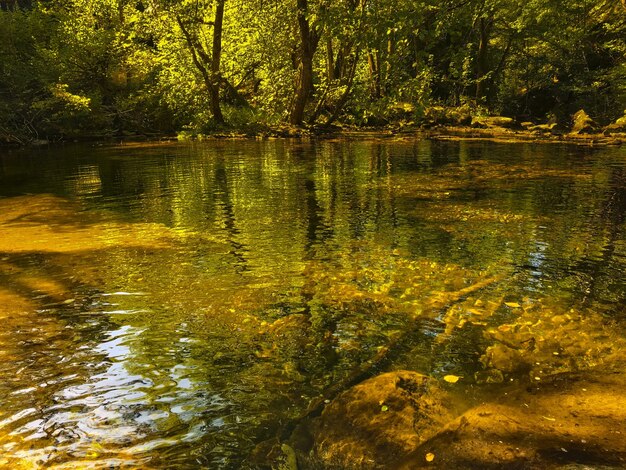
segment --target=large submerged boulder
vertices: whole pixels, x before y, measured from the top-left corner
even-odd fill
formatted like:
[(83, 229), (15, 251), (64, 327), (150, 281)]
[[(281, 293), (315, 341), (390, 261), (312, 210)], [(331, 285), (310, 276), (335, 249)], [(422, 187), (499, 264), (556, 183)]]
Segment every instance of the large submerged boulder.
[(441, 389), (436, 380), (412, 371), (394, 371), (366, 380), (343, 393), (324, 409), (322, 415), (311, 422), (307, 430), (310, 436), (311, 448), (306, 452), (310, 457), (309, 465), (327, 468), (358, 469), (392, 468), (395, 462), (414, 451), (417, 447), (440, 431), (444, 425), (454, 419), (452, 400), (445, 390)]
[(503, 391), (499, 399), (476, 406), (445, 426), (442, 431), (396, 464), (393, 468), (406, 469), (438, 468), (471, 469), (485, 468), (548, 469), (580, 468), (609, 469), (626, 468), (626, 397), (624, 393), (624, 376), (612, 370), (598, 370), (590, 374), (572, 374), (554, 378), (549, 382), (535, 385), (523, 390)]

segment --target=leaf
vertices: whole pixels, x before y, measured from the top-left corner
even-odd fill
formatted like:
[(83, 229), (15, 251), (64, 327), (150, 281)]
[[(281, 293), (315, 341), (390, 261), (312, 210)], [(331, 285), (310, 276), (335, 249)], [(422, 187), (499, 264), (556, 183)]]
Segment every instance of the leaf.
[(505, 302), (505, 305), (511, 308), (519, 308), (522, 306), (518, 303), (514, 302)]
[(443, 377), (443, 380), (449, 383), (451, 383), (453, 384), (458, 382), (461, 377), (453, 375), (447, 375)]
[(387, 405), (384, 405), (381, 407), (381, 411), (385, 412), (389, 410), (388, 406)]
[(434, 460), (435, 456), (433, 453), (427, 453), (425, 457), (425, 458), (427, 462), (432, 462)]

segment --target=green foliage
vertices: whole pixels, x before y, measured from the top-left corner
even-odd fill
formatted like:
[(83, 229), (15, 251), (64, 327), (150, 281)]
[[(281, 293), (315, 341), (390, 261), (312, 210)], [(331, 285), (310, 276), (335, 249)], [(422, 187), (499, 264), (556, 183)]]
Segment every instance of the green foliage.
[(54, 25), (50, 23), (44, 15), (19, 11), (11, 12), (0, 11), (0, 142), (23, 142), (37, 138), (38, 113), (30, 108), (33, 101), (49, 97), (48, 86), (51, 73), (42, 63), (41, 43), (45, 43), (53, 31)]
[[(177, 132), (206, 133), (224, 128), (219, 113), (228, 126), (247, 132), (288, 121), (299, 89), (302, 47), (306, 43), (313, 53), (311, 87), (305, 95), (304, 122), (329, 125), (337, 120), (357, 125), (379, 125), (397, 121), (435, 123), (431, 109), (465, 106), (539, 121), (551, 118), (567, 125), (572, 113), (584, 108), (600, 126), (616, 120), (626, 106), (626, 11), (620, 3), (608, 0), (590, 1), (418, 0), (299, 0), (225, 0), (221, 42), (215, 43), (218, 0), (189, 1), (147, 0), (135, 3), (118, 0), (74, 0), (70, 2), (38, 2), (27, 10), (0, 11), (0, 140), (5, 142), (87, 135)], [(298, 18), (297, 5), (306, 5), (306, 42)]]

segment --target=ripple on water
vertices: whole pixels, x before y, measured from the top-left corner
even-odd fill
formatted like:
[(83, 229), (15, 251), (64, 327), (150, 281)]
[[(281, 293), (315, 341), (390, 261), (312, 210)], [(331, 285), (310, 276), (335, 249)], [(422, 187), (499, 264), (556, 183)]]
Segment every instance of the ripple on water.
[[(469, 383), (489, 339), (482, 333), (532, 316), (533, 299), (549, 298), (565, 312), (584, 303), (612, 315), (626, 299), (622, 275), (626, 267), (623, 179), (623, 157), (605, 165), (600, 158), (575, 159), (554, 147), (533, 146), (530, 156), (518, 147), (411, 143), (407, 145), (353, 142), (348, 145), (257, 143), (247, 142), (152, 150), (86, 151), (78, 158), (41, 159), (41, 167), (0, 174), (0, 191), (9, 194), (42, 193), (2, 199), (0, 215), (0, 373), (0, 465), (11, 466), (7, 458), (39, 461), (52, 468), (159, 468), (236, 467), (255, 443), (275, 434), (324, 390), (395, 340), (403, 346), (397, 364), (435, 375), (458, 372)], [(495, 289), (463, 296), (457, 309), (442, 301), (434, 313), (427, 302), (435, 294), (457, 291), (483, 275), (516, 272)], [(406, 342), (399, 341), (407, 327), (417, 331)], [(413, 317), (430, 315), (415, 330)], [(519, 310), (501, 307), (508, 300), (521, 306)]]

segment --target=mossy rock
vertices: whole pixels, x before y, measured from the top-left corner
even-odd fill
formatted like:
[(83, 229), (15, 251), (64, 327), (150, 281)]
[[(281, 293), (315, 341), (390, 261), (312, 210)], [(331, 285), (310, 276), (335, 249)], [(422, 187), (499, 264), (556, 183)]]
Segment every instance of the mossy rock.
[(529, 126), (528, 129), (529, 131), (534, 132), (540, 134), (549, 134), (553, 133), (553, 132), (557, 126), (557, 123), (548, 123), (544, 124), (541, 124)]
[(622, 431), (626, 425), (626, 398), (623, 393), (624, 373), (612, 374), (597, 370), (589, 374), (556, 376), (551, 382), (541, 382), (523, 389), (505, 390), (492, 401), (476, 406), (445, 426), (441, 431), (395, 464), (393, 468), (416, 470), (430, 468), (451, 469), (511, 468), (560, 470), (573, 468), (614, 469), (626, 467), (626, 441)]
[(582, 109), (575, 113), (572, 117), (573, 124), (571, 131), (572, 134), (581, 134), (594, 133), (598, 132), (598, 126), (592, 118)]
[(472, 127), (481, 128), (489, 128), (487, 129), (498, 128), (512, 129), (518, 126), (512, 118), (500, 116), (475, 116), (471, 122)]
[(412, 371), (395, 371), (375, 377), (355, 386), (343, 393), (324, 409), (322, 415), (308, 424), (310, 449), (298, 449), (311, 460), (306, 464), (323, 468), (361, 469), (376, 468), (393, 468), (393, 463), (409, 453), (435, 434), (447, 423), (453, 420), (451, 400), (446, 391), (440, 388), (436, 380)]
[(613, 123), (609, 125), (605, 128), (605, 134), (619, 134), (626, 133), (626, 109), (625, 114)]

